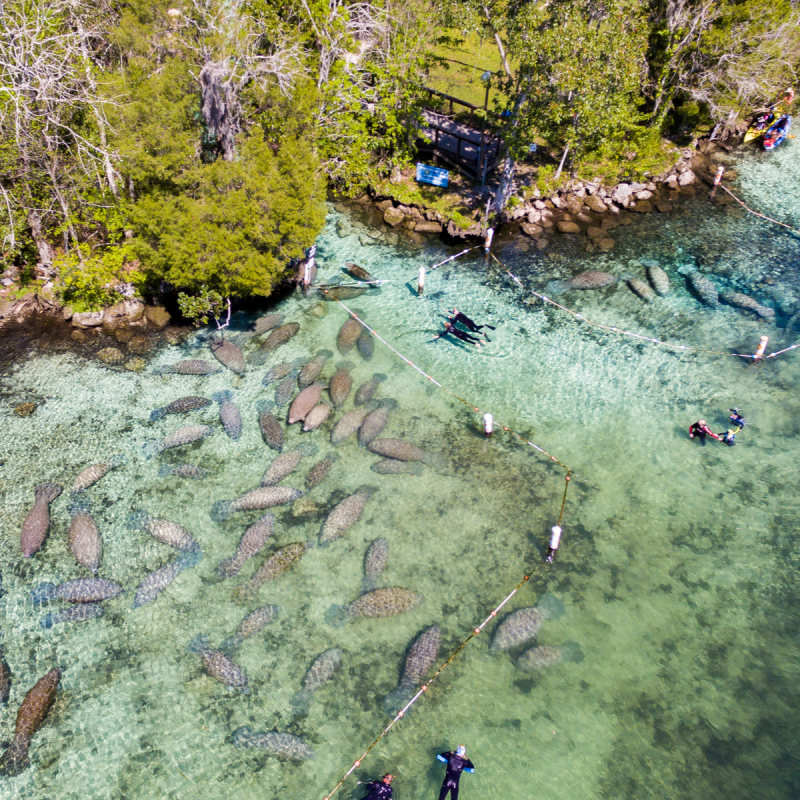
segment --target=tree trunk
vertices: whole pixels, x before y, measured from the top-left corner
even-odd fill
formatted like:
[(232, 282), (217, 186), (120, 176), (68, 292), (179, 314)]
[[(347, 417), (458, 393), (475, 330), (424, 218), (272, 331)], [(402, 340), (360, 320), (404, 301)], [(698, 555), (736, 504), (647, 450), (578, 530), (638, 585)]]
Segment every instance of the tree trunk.
[(564, 151), (558, 168), (553, 179), (557, 181), (560, 176), (564, 166), (569, 149), (569, 145), (567, 145)]
[(27, 219), (31, 232), (31, 236), (35, 243), (39, 257), (39, 261), (43, 266), (50, 267), (54, 259), (54, 251), (50, 244), (44, 236), (42, 229), (42, 221), (41, 216), (38, 210), (30, 209), (27, 214)]
[(508, 131), (506, 145), (506, 155), (503, 162), (500, 184), (496, 194), (492, 210), (493, 214), (500, 214), (505, 207), (512, 192), (515, 173), (516, 161), (511, 152), (512, 142), (518, 123), (520, 109), (527, 99), (527, 93), (522, 91), (515, 101), (511, 123)]
[[(494, 37), (501, 59), (504, 70), (509, 79), (513, 77), (510, 69), (505, 49), (500, 36), (499, 32), (495, 31), (494, 33)], [(491, 20), (488, 7), (484, 5), (483, 9), (488, 22), (491, 24)]]

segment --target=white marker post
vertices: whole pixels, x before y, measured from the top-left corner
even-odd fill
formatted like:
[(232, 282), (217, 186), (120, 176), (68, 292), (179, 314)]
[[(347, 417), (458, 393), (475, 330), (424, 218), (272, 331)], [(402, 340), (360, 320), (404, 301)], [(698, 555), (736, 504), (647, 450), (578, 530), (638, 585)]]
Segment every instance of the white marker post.
[(494, 233), (494, 229), (490, 227), (487, 231), (485, 236), (484, 245), (484, 250), (486, 254), (488, 254), (493, 240)]
[(763, 358), (769, 339), (770, 338), (766, 336), (762, 336), (756, 352), (753, 357), (754, 362), (758, 362)]
[(558, 525), (554, 525), (551, 530), (551, 536), (547, 555), (544, 560), (548, 563), (552, 563), (554, 559), (559, 546), (562, 532), (562, 528)]
[(419, 267), (418, 280), (418, 285), (417, 290), (419, 297), (424, 293), (425, 277), (426, 271), (424, 266)]
[(490, 413), (484, 413), (484, 432), (486, 438), (490, 438), (493, 432), (493, 415)]

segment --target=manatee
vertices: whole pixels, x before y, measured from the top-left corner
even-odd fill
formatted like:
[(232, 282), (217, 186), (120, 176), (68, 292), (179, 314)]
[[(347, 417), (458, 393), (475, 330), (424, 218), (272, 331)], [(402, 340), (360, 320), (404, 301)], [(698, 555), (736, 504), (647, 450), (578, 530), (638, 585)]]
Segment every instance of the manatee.
[(198, 359), (192, 359), (179, 362), (158, 368), (154, 370), (154, 374), (172, 373), (185, 375), (204, 376), (222, 372), (222, 368), (209, 362)]
[(248, 560), (257, 554), (264, 546), (274, 531), (274, 516), (268, 512), (246, 530), (241, 539), (235, 555), (220, 562), (217, 568), (218, 574), (224, 578), (229, 578), (238, 574)]
[(127, 460), (126, 455), (119, 454), (114, 456), (106, 462), (92, 465), (84, 469), (76, 478), (71, 488), (71, 493), (78, 493), (84, 491), (96, 483), (110, 471), (126, 464)]
[(691, 289), (700, 300), (705, 304), (714, 308), (718, 307), (719, 294), (715, 286), (710, 280), (700, 273), (692, 265), (685, 265), (678, 269), (678, 273), (686, 277)]
[(762, 305), (752, 298), (739, 292), (725, 292), (720, 295), (720, 299), (725, 303), (732, 306), (754, 312), (758, 317), (766, 320), (773, 321), (775, 317), (775, 310)]
[(669, 293), (670, 285), (670, 281), (667, 273), (654, 262), (646, 262), (642, 262), (646, 268), (647, 276), (655, 292), (660, 296), (664, 296)]
[(292, 322), (275, 328), (271, 332), (260, 348), (264, 352), (270, 352), (287, 342), (296, 335), (300, 328), (298, 323)]
[(376, 588), (377, 580), (386, 568), (388, 562), (389, 548), (389, 542), (384, 538), (380, 538), (373, 541), (365, 554), (364, 565), (364, 577), (361, 589), (361, 594), (371, 591)]
[(346, 271), (357, 280), (364, 281), (374, 281), (373, 276), (368, 271), (356, 264), (351, 262), (345, 262)]
[(2, 648), (0, 648), (0, 704), (7, 705), (10, 695), (11, 683), (12, 683), (10, 670), (3, 653)]
[(304, 365), (298, 376), (297, 381), (299, 388), (303, 389), (312, 384), (320, 374), (326, 363), (333, 355), (332, 351), (328, 350), (320, 350), (316, 356)]
[(384, 439), (376, 439), (370, 442), (367, 447), (372, 452), (387, 458), (403, 461), (415, 461), (413, 462), (425, 461), (428, 456), (424, 450), (410, 443), (400, 439), (388, 438)]
[(313, 455), (316, 451), (316, 447), (312, 445), (306, 445), (281, 454), (276, 457), (261, 479), (260, 486), (274, 486), (296, 469), (302, 458), (307, 455)]
[(370, 467), (371, 470), (379, 474), (408, 474), (419, 475), (424, 472), (424, 468), (421, 463), (405, 461), (393, 458), (384, 458), (379, 461), (374, 463)]
[(96, 574), (102, 555), (102, 539), (98, 528), (91, 515), (91, 504), (86, 500), (71, 504), (69, 511), (72, 517), (68, 535), (68, 541), (70, 549), (77, 562), (92, 572)]
[(441, 639), (441, 631), (437, 625), (432, 625), (419, 633), (409, 649), (405, 661), (403, 673), (397, 688), (384, 698), (383, 705), (386, 712), (393, 716), (407, 705), (413, 696), (417, 687), (423, 682), (425, 676), (435, 663), (437, 657)]
[(212, 428), (205, 425), (190, 425), (178, 429), (174, 431), (158, 443), (149, 442), (144, 445), (143, 450), (146, 457), (150, 458), (168, 449), (184, 446), (204, 438), (212, 433)]
[(349, 496), (336, 505), (329, 514), (323, 525), (320, 536), (320, 544), (325, 545), (339, 538), (357, 522), (362, 514), (367, 502), (373, 494), (372, 489), (362, 488), (355, 493)]
[(358, 441), (360, 446), (368, 446), (371, 442), (377, 438), (386, 426), (388, 422), (390, 407), (388, 404), (383, 404), (369, 413), (360, 427), (358, 431)]
[(232, 402), (233, 392), (229, 390), (224, 390), (213, 395), (213, 400), (220, 404), (220, 418), (226, 433), (231, 439), (236, 440), (240, 438), (242, 431), (242, 418), (239, 408)]
[(190, 464), (181, 464), (177, 465), (163, 465), (159, 470), (159, 477), (174, 476), (182, 478), (195, 479), (204, 479), (207, 475), (206, 470), (199, 466)]
[(295, 390), (295, 374), (292, 372), (278, 384), (275, 391), (274, 400), (276, 407), (281, 407), (286, 405), (293, 397)]
[(348, 369), (345, 365), (341, 365), (334, 374), (330, 381), (329, 390), (329, 394), (334, 405), (338, 409), (342, 407), (346, 401), (352, 388), (352, 379)]
[(324, 385), (320, 383), (314, 383), (301, 391), (294, 399), (290, 407), (288, 414), (288, 423), (291, 424), (304, 420), (309, 411), (319, 402)]
[(646, 282), (627, 273), (625, 273), (622, 277), (629, 287), (638, 297), (646, 302), (651, 302), (656, 296), (653, 290)]
[(225, 652), (230, 653), (239, 648), (244, 641), (262, 630), (273, 621), (279, 610), (278, 606), (274, 605), (266, 605), (256, 609), (246, 616), (239, 625), (235, 634), (222, 642), (219, 649)]
[(608, 273), (600, 271), (589, 271), (579, 274), (566, 281), (553, 280), (548, 284), (547, 291), (554, 294), (560, 294), (571, 289), (584, 290), (591, 290), (605, 288), (614, 284), (618, 281), (617, 277)]
[(370, 380), (362, 384), (358, 389), (356, 393), (354, 403), (356, 407), (361, 406), (371, 401), (381, 382), (386, 381), (387, 375), (380, 373), (376, 373)]
[(300, 368), (300, 364), (296, 361), (291, 362), (284, 362), (275, 366), (268, 371), (262, 380), (262, 384), (266, 386), (274, 382), (283, 380), (293, 372)]
[(250, 579), (247, 584), (238, 587), (232, 594), (234, 601), (238, 603), (246, 602), (254, 598), (264, 583), (269, 582), (280, 576), (305, 555), (308, 545), (304, 542), (294, 542), (280, 549), (267, 559), (259, 569)]
[(327, 301), (333, 301), (337, 300), (341, 301), (353, 299), (361, 296), (368, 290), (364, 287), (355, 287), (342, 286), (329, 289), (323, 293), (323, 299)]
[(314, 693), (331, 679), (340, 666), (343, 656), (342, 650), (338, 648), (331, 648), (319, 655), (310, 666), (303, 680), (303, 689), (293, 696), (290, 703), (296, 714), (306, 714)]
[(133, 512), (128, 521), (129, 527), (147, 532), (157, 540), (177, 550), (186, 551), (198, 549), (199, 545), (189, 532), (179, 524), (165, 519), (153, 519), (144, 511)]
[(243, 693), (249, 693), (248, 678), (244, 670), (222, 651), (213, 649), (208, 646), (208, 637), (200, 635), (194, 638), (188, 646), (189, 650), (200, 655), (206, 673), (222, 684), (229, 686)]
[(305, 486), (307, 490), (313, 489), (325, 480), (332, 466), (339, 459), (335, 454), (322, 459), (313, 466), (305, 478)]
[(53, 599), (58, 599), (74, 603), (88, 603), (101, 602), (116, 597), (125, 591), (120, 584), (106, 579), (94, 578), (85, 578), (65, 582), (58, 585), (51, 583), (41, 583), (30, 592), (32, 605), (38, 605)]
[(303, 492), (287, 487), (274, 486), (256, 488), (233, 500), (221, 500), (216, 502), (210, 514), (215, 521), (223, 521), (233, 514), (241, 511), (258, 510), (265, 509), (292, 502), (302, 496)]
[(244, 356), (241, 350), (230, 341), (222, 338), (216, 338), (211, 341), (210, 346), (211, 351), (215, 358), (224, 366), (237, 374), (241, 375), (245, 374), (246, 368)]
[(43, 483), (34, 488), (35, 501), (22, 526), (20, 539), (23, 556), (29, 558), (41, 548), (49, 528), (50, 522), (49, 506), (62, 492), (62, 486), (52, 483)]
[(254, 733), (247, 725), (237, 729), (232, 736), (232, 745), (238, 749), (247, 748), (255, 748), (280, 757), (300, 761), (314, 758), (313, 750), (301, 739), (288, 733), (278, 732), (270, 732)]
[(584, 660), (584, 653), (578, 644), (574, 642), (568, 642), (560, 646), (534, 646), (522, 654), (516, 661), (516, 668), (529, 672), (536, 671), (564, 662), (574, 662), (578, 663)]
[(536, 635), (544, 621), (561, 617), (565, 612), (564, 604), (552, 595), (545, 593), (535, 607), (530, 607), (519, 609), (510, 614), (496, 627), (491, 646), (492, 650), (504, 650), (522, 645)]
[(191, 411), (204, 408), (210, 405), (212, 401), (206, 398), (198, 396), (186, 396), (176, 400), (163, 407), (153, 410), (150, 415), (150, 422), (156, 421), (170, 414), (178, 414), (187, 413)]
[(362, 330), (361, 324), (354, 318), (350, 317), (345, 321), (340, 330), (337, 337), (337, 348), (342, 355), (346, 355), (356, 344)]
[(0, 775), (16, 776), (29, 766), (28, 751), (32, 737), (44, 723), (55, 697), (62, 672), (60, 668), (55, 668), (42, 677), (27, 693), (17, 713), (14, 737), (6, 751), (0, 759)]
[(100, 617), (104, 615), (104, 608), (98, 603), (86, 603), (72, 606), (59, 612), (52, 612), (43, 616), (39, 623), (40, 627), (47, 629), (64, 622), (79, 622)]
[(349, 412), (341, 417), (336, 423), (331, 432), (330, 440), (335, 445), (339, 444), (355, 433), (359, 428), (363, 422), (369, 410), (363, 407)]
[(386, 587), (370, 591), (345, 606), (332, 606), (326, 615), (329, 622), (335, 625), (343, 624), (350, 620), (358, 618), (384, 618), (404, 613), (414, 608), (425, 600), (423, 596), (407, 589), (398, 587)]
[(356, 347), (362, 358), (369, 361), (372, 357), (374, 349), (374, 340), (372, 335), (368, 329), (362, 326), (362, 330), (357, 340)]
[(254, 335), (258, 336), (268, 332), (279, 326), (283, 321), (285, 315), (278, 313), (273, 313), (256, 319), (253, 327), (254, 331)]
[(184, 551), (173, 561), (149, 574), (140, 584), (135, 591), (133, 607), (137, 608), (156, 599), (161, 592), (171, 585), (181, 572), (197, 565), (202, 557), (202, 551), (198, 548), (194, 550)]
[(312, 408), (305, 417), (302, 430), (305, 432), (313, 431), (324, 423), (328, 418), (333, 408), (329, 403), (321, 403)]
[(259, 415), (258, 418), (258, 423), (264, 443), (270, 448), (279, 452), (282, 450), (284, 443), (284, 433), (279, 421), (271, 412), (266, 404), (262, 401), (258, 406)]

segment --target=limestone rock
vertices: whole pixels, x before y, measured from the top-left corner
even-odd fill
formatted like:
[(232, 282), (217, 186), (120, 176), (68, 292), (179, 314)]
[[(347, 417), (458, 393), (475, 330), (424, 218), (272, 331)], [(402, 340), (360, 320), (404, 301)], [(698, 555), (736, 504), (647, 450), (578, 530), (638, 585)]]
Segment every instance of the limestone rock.
[(588, 237), (592, 239), (601, 239), (606, 237), (606, 231), (602, 228), (593, 226), (588, 228), (586, 232)]
[(651, 202), (647, 200), (637, 201), (632, 207), (631, 210), (637, 213), (647, 213), (651, 212), (653, 207)]
[(143, 335), (137, 335), (130, 339), (128, 343), (128, 348), (132, 354), (141, 355), (150, 352), (153, 347), (153, 342), (147, 337)]
[(382, 213), (393, 206), (392, 202), (390, 199), (386, 199), (379, 202), (374, 205)]
[(165, 327), (170, 323), (171, 316), (167, 310), (160, 306), (148, 306), (145, 311), (145, 315), (149, 323), (159, 330)]
[(569, 195), (566, 199), (565, 205), (567, 210), (570, 214), (576, 215), (580, 213), (583, 206), (583, 200), (573, 195)]
[(401, 210), (393, 207), (389, 207), (385, 211), (383, 215), (384, 222), (392, 227), (396, 227), (402, 223), (405, 217)]
[(27, 402), (18, 405), (14, 408), (14, 412), (16, 416), (23, 417), (29, 417), (36, 409), (38, 405), (34, 402)]
[(75, 342), (82, 343), (86, 342), (88, 338), (86, 333), (82, 330), (78, 329), (72, 332), (70, 338)]
[(696, 177), (694, 173), (691, 169), (688, 169), (679, 175), (678, 183), (681, 187), (685, 187), (695, 183)]
[(631, 186), (627, 184), (620, 184), (614, 188), (611, 197), (615, 203), (621, 203), (632, 194)]
[(548, 246), (549, 240), (545, 237), (540, 237), (536, 242), (536, 246), (537, 250), (542, 251)]
[(440, 222), (424, 221), (421, 220), (416, 222), (414, 230), (418, 233), (424, 233), (437, 234), (442, 233), (443, 227)]
[(589, 225), (594, 224), (594, 219), (589, 215), (585, 213), (579, 213), (575, 215), (575, 221), (582, 224)]
[(82, 329), (97, 327), (101, 325), (103, 321), (104, 312), (100, 311), (101, 312), (83, 312), (72, 315), (72, 325), (77, 328)]
[(113, 332), (113, 336), (117, 342), (124, 344), (128, 342), (132, 339), (134, 335), (134, 331), (128, 328), (118, 328)]
[(74, 312), (72, 308), (66, 305), (62, 310), (62, 316), (65, 321), (69, 321), (73, 318)]
[(124, 365), (125, 369), (134, 372), (139, 372), (143, 371), (147, 367), (146, 362), (141, 358), (137, 357), (130, 360)]
[(598, 248), (603, 252), (606, 252), (613, 248), (615, 243), (613, 239), (609, 237), (607, 237), (599, 240), (597, 243)]
[(123, 353), (118, 349), (113, 347), (109, 347), (101, 350), (96, 354), (97, 358), (103, 363), (109, 365), (116, 365), (121, 364), (124, 360)]
[(545, 209), (546, 207), (545, 202), (540, 200), (535, 200), (533, 206), (534, 204), (534, 208), (540, 211)]
[(669, 202), (663, 201), (657, 201), (655, 204), (657, 210), (662, 213), (667, 213), (673, 210), (673, 206)]
[(619, 226), (618, 220), (607, 216), (602, 219), (600, 223), (600, 227), (604, 230), (611, 230)]
[(541, 213), (535, 210), (530, 210), (527, 215), (527, 222), (531, 224), (536, 224), (540, 221), (541, 217)]
[(584, 199), (585, 205), (592, 211), (595, 213), (603, 213), (609, 210), (607, 206), (599, 196), (595, 195), (590, 195)]
[(566, 220), (562, 220), (557, 223), (558, 230), (562, 233), (576, 233), (580, 232), (580, 228), (578, 224), (574, 222)]
[(633, 218), (628, 214), (620, 214), (618, 221), (620, 225), (627, 226), (633, 223)]
[(653, 197), (653, 192), (647, 189), (641, 191), (636, 193), (636, 198), (641, 201), (648, 200)]
[(524, 234), (532, 238), (537, 239), (543, 234), (543, 228), (539, 225), (534, 224), (526, 222), (520, 223), (520, 228)]

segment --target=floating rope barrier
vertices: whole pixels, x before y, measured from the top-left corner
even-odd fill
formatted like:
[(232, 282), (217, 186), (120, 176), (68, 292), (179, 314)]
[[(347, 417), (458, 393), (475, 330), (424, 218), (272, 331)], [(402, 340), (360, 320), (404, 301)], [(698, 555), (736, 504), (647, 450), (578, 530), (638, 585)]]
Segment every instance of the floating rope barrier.
[(680, 351), (718, 355), (750, 359), (754, 361), (758, 361), (764, 358), (770, 358), (800, 347), (800, 343), (792, 345), (782, 350), (773, 352), (765, 356), (763, 352), (752, 354), (734, 353), (726, 351), (721, 351), (676, 344), (626, 330), (617, 326), (612, 326), (596, 322), (540, 293), (530, 289), (526, 289), (519, 278), (512, 273), (494, 254), (490, 252), (491, 256), (497, 263), (517, 284), (520, 288), (531, 293), (545, 303), (549, 304), (571, 316), (577, 320), (607, 332), (622, 335), (675, 350)]
[[(394, 717), (341, 778), (334, 788), (323, 799), (330, 800), (352, 773), (359, 767), (375, 747), (405, 715), (414, 704), (424, 695), (439, 676), (474, 639), (479, 636), (485, 627), (508, 603), (517, 593), (522, 586), (529, 581), (539, 567), (535, 566), (526, 573), (516, 586), (461, 643), (441, 665), (427, 682), (421, 685), (419, 689), (409, 701)], [(565, 481), (565, 487), (559, 517), (559, 526), (562, 521), (570, 479), (569, 469)]]
[(719, 188), (723, 189), (728, 194), (748, 212), (755, 216), (783, 227), (797, 234), (800, 234), (800, 230), (754, 210), (750, 208), (728, 188), (724, 185), (720, 183)]
[(428, 270), (434, 270), (474, 250), (478, 249), (483, 245), (479, 245), (469, 248), (465, 249), (458, 253), (438, 263), (428, 267)]

